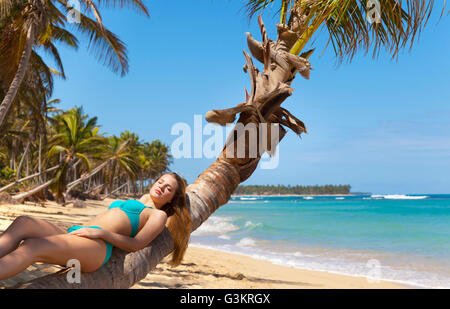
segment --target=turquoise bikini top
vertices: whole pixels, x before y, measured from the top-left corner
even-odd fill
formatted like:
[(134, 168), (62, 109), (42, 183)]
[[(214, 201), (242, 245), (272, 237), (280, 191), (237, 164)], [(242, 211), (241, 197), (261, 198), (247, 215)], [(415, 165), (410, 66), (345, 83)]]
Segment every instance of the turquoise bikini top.
[(134, 237), (137, 233), (139, 226), (139, 216), (142, 211), (146, 208), (154, 208), (145, 206), (142, 202), (132, 199), (130, 200), (123, 201), (119, 200), (112, 202), (108, 209), (111, 209), (117, 207), (123, 211), (125, 212), (129, 219), (131, 224), (131, 229), (132, 229), (130, 237)]

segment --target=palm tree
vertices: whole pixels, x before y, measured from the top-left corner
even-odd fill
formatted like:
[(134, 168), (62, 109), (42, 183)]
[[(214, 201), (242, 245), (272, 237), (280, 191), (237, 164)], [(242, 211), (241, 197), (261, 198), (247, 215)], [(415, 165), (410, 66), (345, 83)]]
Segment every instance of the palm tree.
[(138, 172), (134, 177), (129, 179), (128, 184), (128, 193), (131, 193), (132, 189), (134, 194), (138, 192), (134, 190), (135, 186), (132, 185), (137, 182), (140, 177), (142, 173), (142, 162), (141, 158), (142, 154), (142, 149), (143, 145), (138, 135), (135, 133), (126, 130), (120, 134), (120, 139), (123, 141), (128, 141), (130, 150), (130, 154), (137, 163), (138, 165)]
[(139, 162), (137, 157), (133, 156), (131, 144), (133, 140), (131, 138), (124, 140), (115, 136), (110, 136), (112, 137), (108, 137), (108, 142), (106, 145), (106, 151), (103, 153), (110, 159), (111, 159), (109, 167), (106, 174), (108, 179), (106, 180), (104, 184), (109, 186), (108, 193), (112, 193), (113, 191), (114, 180), (116, 175), (118, 176), (125, 175), (125, 178), (135, 180), (140, 172), (140, 167)]
[[(32, 51), (30, 58), (29, 69), (25, 75), (19, 90), (16, 96), (15, 103), (9, 111), (10, 115), (23, 115), (30, 111), (28, 119), (32, 119), (35, 126), (35, 134), (39, 131), (45, 131), (45, 124), (44, 117), (47, 98), (50, 97), (53, 90), (53, 75), (57, 74), (65, 77), (57, 71), (49, 67), (36, 52)], [(0, 98), (6, 90), (10, 80), (12, 79), (11, 72), (14, 67), (12, 60), (3, 53), (0, 56)], [(6, 133), (9, 126), (6, 118), (0, 129), (0, 138)], [(3, 38), (0, 38), (0, 51), (3, 43)], [(14, 122), (14, 117), (10, 117), (12, 122)]]
[[(25, 43), (16, 73), (6, 94), (0, 106), (0, 126), (2, 125), (9, 109), (17, 93), (28, 68), (29, 63), (33, 46), (36, 40), (36, 35), (46, 23), (46, 15), (43, 11), (44, 7), (40, 1), (35, 1), (34, 3), (30, 2), (24, 5), (23, 10), (23, 14), (26, 14), (25, 20), (22, 25), (25, 38)], [(12, 3), (7, 3), (11, 6), (17, 6), (17, 1)], [(5, 16), (0, 15), (0, 18), (5, 18)], [(4, 7), (0, 8), (4, 10)]]
[(142, 150), (145, 159), (143, 163), (143, 168), (144, 178), (148, 179), (148, 183), (149, 189), (154, 179), (155, 179), (164, 172), (168, 170), (168, 166), (172, 163), (172, 155), (169, 154), (169, 147), (161, 142), (159, 138), (151, 143), (144, 143)]
[(100, 163), (93, 169), (84, 174), (79, 178), (67, 185), (67, 189), (65, 193), (67, 194), (78, 185), (88, 180), (99, 172), (103, 170), (104, 172), (102, 187), (98, 192), (102, 192), (109, 184), (109, 194), (111, 194), (116, 174), (123, 176), (129, 181), (135, 181), (140, 173), (141, 169), (139, 158), (139, 138), (136, 134), (126, 131), (121, 133), (121, 137), (112, 136), (105, 138), (105, 143), (101, 146), (99, 151), (90, 157)]
[[(7, 179), (5, 183), (0, 186), (0, 192), (8, 190), (21, 188), (17, 185), (26, 181), (25, 187), (34, 183), (40, 184), (42, 181), (42, 175), (55, 170), (56, 165), (48, 169), (42, 170), (46, 160), (42, 158), (42, 151), (47, 144), (47, 131), (48, 123), (55, 123), (55, 120), (48, 114), (62, 110), (52, 106), (60, 101), (56, 99), (35, 106), (42, 98), (36, 98), (40, 95), (31, 96), (29, 102), (27, 99), (28, 95), (24, 94), (32, 93), (33, 89), (25, 89), (18, 97), (18, 104), (14, 106), (11, 111), (14, 116), (9, 118), (5, 123), (5, 130), (2, 130), (2, 134), (0, 140), (0, 148), (5, 154), (4, 158), (8, 160), (12, 169), (8, 169), (15, 174), (15, 180)], [(26, 176), (21, 179), (23, 170)], [(28, 84), (24, 84), (21, 88), (28, 87)], [(4, 172), (8, 173), (7, 168)], [(37, 165), (37, 171), (34, 170)], [(36, 177), (40, 178), (36, 181)]]
[[(364, 18), (366, 10), (365, 1), (347, 0), (301, 0), (296, 1), (280, 1), (281, 23), (277, 25), (278, 36), (275, 41), (269, 40), (262, 18), (258, 18), (262, 38), (262, 42), (257, 42), (249, 33), (247, 37), (248, 47), (254, 58), (263, 64), (264, 70), (257, 70), (250, 55), (244, 51), (246, 63), (244, 70), (250, 74), (251, 86), (250, 93), (247, 93), (245, 102), (235, 107), (223, 110), (212, 110), (206, 114), (206, 120), (221, 124), (233, 121), (239, 112), (238, 123), (246, 124), (253, 123), (258, 127), (261, 123), (280, 124), (268, 133), (279, 133), (279, 142), (286, 133), (286, 126), (299, 135), (307, 132), (303, 123), (280, 106), (284, 100), (292, 94), (293, 90), (290, 85), (297, 73), (308, 79), (311, 65), (307, 58), (310, 53), (301, 51), (322, 23), (327, 28), (329, 39), (334, 42), (337, 56), (344, 55), (350, 57), (362, 47), (367, 49), (374, 44), (376, 49), (382, 46), (390, 48), (393, 55), (397, 54), (398, 48), (403, 47), (409, 39), (412, 43), (416, 34), (423, 26), (432, 8), (432, 2), (404, 0), (400, 8), (399, 2), (391, 0), (380, 0), (382, 10), (380, 24), (369, 24)], [(246, 136), (233, 129), (221, 154), (194, 182), (187, 187), (187, 195), (192, 221), (192, 231), (196, 230), (217, 208), (227, 203), (231, 195), (238, 185), (250, 177), (259, 162), (262, 152), (255, 158), (249, 157), (249, 141), (244, 142), (246, 155), (242, 158), (236, 157), (236, 147)], [(40, 278), (22, 285), (21, 288), (127, 288), (142, 279), (167, 255), (172, 251), (173, 241), (166, 229), (145, 248), (135, 253), (128, 253), (115, 249), (109, 262), (95, 272), (82, 274), (80, 284), (68, 284), (64, 272)], [(249, 0), (248, 5), (251, 15), (261, 11), (275, 0)], [(273, 151), (266, 146), (263, 151)]]
[(49, 142), (51, 146), (48, 155), (49, 159), (58, 154), (61, 167), (57, 170), (56, 175), (51, 184), (51, 189), (55, 192), (55, 197), (58, 202), (64, 202), (64, 197), (63, 193), (65, 192), (68, 178), (68, 172), (73, 165), (77, 162), (82, 162), (89, 171), (91, 167), (91, 162), (88, 157), (102, 151), (102, 147), (105, 143), (105, 138), (98, 134), (97, 117), (91, 118), (85, 121), (88, 116), (83, 114), (83, 107), (76, 107), (64, 114), (59, 116), (60, 122), (54, 129), (56, 133)]
[[(79, 22), (76, 27), (79, 32), (89, 38), (89, 45), (92, 51), (96, 52), (98, 58), (103, 61), (115, 72), (120, 72), (122, 76), (128, 72), (128, 63), (125, 46), (119, 38), (104, 27), (99, 10), (91, 0), (81, 0), (82, 6), (90, 11), (95, 16), (95, 20), (71, 7), (66, 0), (5, 0), (0, 3), (0, 29), (9, 28), (15, 33), (6, 37), (10, 40), (5, 39), (0, 42), (0, 50), (10, 56), (10, 60), (20, 55), (15, 74), (8, 88), (0, 105), (0, 127), (1, 127), (29, 68), (34, 46), (42, 46), (51, 53), (63, 76), (64, 73), (62, 62), (54, 43), (56, 41), (63, 42), (75, 48), (78, 46), (76, 37), (66, 30), (68, 22), (66, 18), (71, 12), (76, 11), (79, 18)], [(140, 0), (119, 0), (100, 1), (103, 6), (116, 6), (120, 3), (120, 7), (131, 6), (148, 15), (148, 11)], [(8, 67), (17, 61), (8, 61)]]

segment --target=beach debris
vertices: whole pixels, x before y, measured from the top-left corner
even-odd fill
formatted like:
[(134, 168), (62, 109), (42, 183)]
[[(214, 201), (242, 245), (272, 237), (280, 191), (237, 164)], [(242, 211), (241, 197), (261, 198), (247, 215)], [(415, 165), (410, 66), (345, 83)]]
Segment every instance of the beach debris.
[(85, 201), (79, 200), (74, 200), (73, 203), (73, 207), (76, 208), (85, 208), (86, 206), (84, 202)]
[(238, 280), (242, 280), (246, 278), (244, 274), (240, 273), (237, 273), (233, 275), (234, 279)]
[(5, 192), (1, 192), (0, 195), (0, 203), (11, 204), (16, 204), (16, 202), (9, 194)]
[(47, 190), (49, 189), (44, 189), (40, 191), (23, 199), (23, 201), (33, 202), (34, 203), (40, 204), (41, 206), (45, 207), (45, 202), (48, 200), (54, 200), (54, 198), (52, 194)]

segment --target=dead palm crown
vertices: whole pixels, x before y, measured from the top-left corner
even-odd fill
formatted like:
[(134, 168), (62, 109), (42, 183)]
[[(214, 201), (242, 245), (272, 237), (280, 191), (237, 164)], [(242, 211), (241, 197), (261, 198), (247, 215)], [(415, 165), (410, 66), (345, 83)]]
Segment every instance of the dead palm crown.
[[(192, 231), (196, 230), (217, 208), (227, 203), (237, 186), (251, 176), (264, 152), (273, 153), (273, 149), (286, 133), (286, 126), (298, 134), (307, 133), (305, 124), (280, 105), (294, 92), (291, 84), (297, 73), (307, 79), (310, 75), (311, 65), (308, 59), (314, 49), (303, 51), (304, 48), (319, 28), (325, 28), (339, 61), (347, 57), (351, 60), (357, 50), (373, 48), (373, 56), (377, 55), (382, 47), (386, 48), (393, 57), (410, 42), (411, 46), (427, 22), (433, 7), (433, 1), (395, 1), (391, 0), (369, 1), (343, 0), (319, 0), (289, 1), (252, 0), (246, 2), (250, 17), (275, 3), (279, 4), (280, 22), (277, 26), (277, 40), (269, 39), (261, 16), (257, 17), (261, 34), (261, 41), (257, 41), (248, 32), (247, 41), (250, 54), (244, 51), (245, 64), (243, 69), (250, 75), (251, 89), (245, 91), (245, 102), (228, 109), (209, 111), (206, 116), (207, 121), (223, 125), (234, 122), (239, 113), (238, 123), (244, 125), (253, 124), (257, 129), (263, 124), (275, 124), (275, 126), (266, 126), (267, 134), (262, 135), (257, 130), (257, 138), (267, 142), (258, 144), (257, 155), (253, 157), (249, 155), (251, 151), (245, 132), (233, 129), (221, 153), (213, 164), (199, 175), (196, 181), (187, 187), (187, 199), (192, 219)], [(82, 274), (80, 284), (68, 284), (64, 271), (31, 281), (22, 285), (23, 288), (128, 288), (143, 278), (166, 256), (172, 252), (172, 238), (166, 229), (145, 248), (135, 253), (128, 253), (115, 248), (110, 262), (95, 272)], [(240, 145), (245, 146), (245, 155), (240, 157), (236, 154)], [(373, 23), (368, 22), (368, 14), (377, 14)], [(261, 71), (254, 65), (253, 58), (262, 64)], [(279, 136), (274, 145), (272, 141), (272, 136)]]

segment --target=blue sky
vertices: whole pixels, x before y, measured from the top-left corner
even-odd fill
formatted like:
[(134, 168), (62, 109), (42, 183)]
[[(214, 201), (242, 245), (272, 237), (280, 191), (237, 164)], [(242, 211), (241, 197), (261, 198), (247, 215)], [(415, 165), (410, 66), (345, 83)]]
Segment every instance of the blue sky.
[[(394, 194), (450, 193), (450, 55), (450, 15), (438, 22), (438, 15), (442, 7), (437, 0), (436, 10), (412, 51), (402, 51), (396, 62), (383, 50), (376, 60), (360, 51), (350, 64), (344, 63), (338, 66), (331, 45), (323, 52), (326, 32), (322, 31), (317, 39), (318, 50), (309, 58), (314, 68), (309, 81), (297, 76), (291, 86), (296, 90), (282, 105), (304, 122), (309, 132), (300, 138), (290, 130), (282, 141), (279, 150), (279, 163), (276, 169), (258, 169), (244, 184), (283, 184), (300, 185), (351, 184), (352, 191)], [(60, 52), (67, 76), (66, 80), (56, 80), (53, 98), (62, 99), (61, 108), (68, 108), (81, 104), (89, 116), (97, 116), (103, 133), (118, 135), (125, 129), (137, 133), (144, 142), (159, 139), (170, 146), (179, 135), (171, 135), (171, 128), (180, 121), (194, 127), (194, 115), (204, 115), (208, 110), (232, 107), (244, 101), (244, 88), (249, 86), (248, 76), (242, 70), (244, 63), (243, 50), (247, 49), (245, 33), (250, 31), (259, 41), (260, 37), (256, 19), (249, 22), (242, 8), (244, 1), (197, 0), (193, 1), (147, 1), (150, 19), (131, 10), (105, 10), (102, 15), (104, 24), (127, 44), (130, 70), (124, 78), (114, 74), (87, 51), (87, 41), (81, 39), (79, 51), (69, 50), (61, 47)], [(205, 158), (175, 159), (171, 168), (191, 182), (215, 160)], [(275, 38), (274, 26), (277, 21), (272, 11), (263, 15), (270, 37)], [(210, 137), (204, 135), (203, 142)]]

